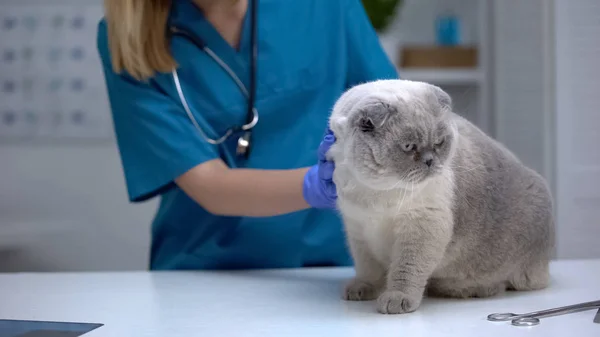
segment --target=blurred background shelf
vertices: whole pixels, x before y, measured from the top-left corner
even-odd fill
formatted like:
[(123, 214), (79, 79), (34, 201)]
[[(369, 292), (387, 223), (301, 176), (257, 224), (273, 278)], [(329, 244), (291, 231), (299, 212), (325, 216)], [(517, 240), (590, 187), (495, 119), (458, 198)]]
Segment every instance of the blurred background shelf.
[(408, 80), (421, 81), (439, 85), (478, 85), (482, 83), (485, 78), (483, 72), (478, 69), (467, 68), (463, 69), (458, 68), (456, 69), (409, 68), (404, 68), (398, 67), (400, 78)]

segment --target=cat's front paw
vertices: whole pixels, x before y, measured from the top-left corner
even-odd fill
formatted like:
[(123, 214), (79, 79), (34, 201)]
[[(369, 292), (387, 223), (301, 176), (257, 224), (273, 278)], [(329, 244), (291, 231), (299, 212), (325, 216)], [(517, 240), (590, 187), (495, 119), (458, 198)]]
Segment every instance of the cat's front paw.
[(378, 297), (377, 302), (377, 309), (379, 313), (386, 314), (396, 314), (409, 313), (415, 311), (420, 305), (423, 296), (414, 296), (408, 295), (403, 292), (399, 291), (385, 291)]
[(343, 294), (343, 299), (350, 301), (367, 301), (376, 299), (377, 297), (378, 290), (376, 286), (366, 282), (360, 280), (355, 278), (350, 281), (345, 287)]

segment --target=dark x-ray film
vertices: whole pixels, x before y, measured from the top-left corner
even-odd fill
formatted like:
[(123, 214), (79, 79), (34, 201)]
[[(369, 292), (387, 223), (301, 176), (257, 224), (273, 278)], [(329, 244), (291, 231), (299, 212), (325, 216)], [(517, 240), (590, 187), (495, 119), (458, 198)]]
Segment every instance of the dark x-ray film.
[(0, 337), (77, 337), (82, 336), (87, 333), (104, 325), (103, 324), (97, 323), (62, 322), (39, 321), (25, 320), (12, 320), (0, 319)]

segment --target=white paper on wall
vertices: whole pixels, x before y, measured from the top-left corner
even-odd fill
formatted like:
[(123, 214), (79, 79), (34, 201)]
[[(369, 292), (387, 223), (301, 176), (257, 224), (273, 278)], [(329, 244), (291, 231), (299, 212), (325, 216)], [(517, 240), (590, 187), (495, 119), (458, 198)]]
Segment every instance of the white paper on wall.
[(103, 14), (102, 3), (95, 3), (21, 4), (20, 3), (0, 4), (0, 140), (95, 139), (112, 139), (112, 126), (104, 80), (96, 47), (97, 24)]

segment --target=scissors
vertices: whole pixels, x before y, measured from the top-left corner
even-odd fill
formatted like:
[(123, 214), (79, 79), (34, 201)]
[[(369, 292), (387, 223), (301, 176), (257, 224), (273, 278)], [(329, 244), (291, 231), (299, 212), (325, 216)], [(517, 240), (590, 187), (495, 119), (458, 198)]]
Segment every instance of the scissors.
[(576, 312), (600, 308), (600, 299), (595, 301), (587, 302), (539, 311), (521, 314), (509, 313), (494, 313), (487, 316), (488, 321), (511, 321), (511, 324), (515, 326), (534, 326), (539, 324), (541, 322), (539, 318), (553, 316), (568, 314)]

